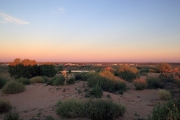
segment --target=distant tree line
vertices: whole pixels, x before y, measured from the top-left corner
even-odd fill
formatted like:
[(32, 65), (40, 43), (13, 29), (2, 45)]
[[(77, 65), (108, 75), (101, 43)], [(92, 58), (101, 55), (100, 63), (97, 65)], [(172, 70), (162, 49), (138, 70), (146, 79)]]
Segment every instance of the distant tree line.
[(36, 76), (44, 76), (51, 77), (55, 76), (55, 75), (57, 72), (54, 65), (51, 63), (45, 63), (41, 65), (37, 65), (36, 61), (34, 60), (25, 59), (21, 61), (21, 59), (17, 58), (13, 61), (14, 62), (9, 63), (9, 70), (8, 70), (10, 74), (11, 77), (18, 78), (22, 77), (26, 78), (30, 78)]

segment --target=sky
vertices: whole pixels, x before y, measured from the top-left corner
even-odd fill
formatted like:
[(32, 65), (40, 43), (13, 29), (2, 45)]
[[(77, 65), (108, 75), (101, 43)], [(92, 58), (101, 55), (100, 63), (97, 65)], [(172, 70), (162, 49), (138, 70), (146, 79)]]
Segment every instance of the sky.
[(0, 62), (12, 62), (15, 58), (26, 59), (26, 58), (40, 62), (180, 62), (180, 0), (0, 0)]

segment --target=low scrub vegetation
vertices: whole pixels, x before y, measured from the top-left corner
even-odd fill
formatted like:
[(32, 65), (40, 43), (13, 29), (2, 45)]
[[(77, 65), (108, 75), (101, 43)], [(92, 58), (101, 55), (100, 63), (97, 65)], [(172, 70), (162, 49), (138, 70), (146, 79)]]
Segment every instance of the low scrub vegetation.
[(97, 98), (101, 98), (103, 94), (103, 92), (101, 88), (101, 86), (100, 88), (97, 84), (96, 86), (94, 86), (92, 90), (91, 89), (90, 94), (96, 97)]
[(69, 118), (86, 117), (87, 117), (93, 120), (112, 120), (116, 117), (121, 116), (123, 115), (125, 111), (125, 107), (123, 105), (115, 103), (111, 101), (108, 101), (100, 99), (98, 100), (91, 100), (83, 102), (84, 101), (72, 100), (68, 100), (64, 102), (59, 102), (57, 106), (57, 114), (61, 116), (62, 117)]
[(160, 99), (164, 100), (168, 100), (172, 98), (172, 96), (170, 92), (166, 90), (161, 89), (161, 90), (158, 91), (158, 93), (160, 97)]
[(74, 84), (75, 82), (75, 78), (71, 78), (68, 80), (67, 81), (68, 86), (70, 84)]
[(159, 77), (148, 77), (147, 79), (148, 85), (149, 90), (150, 89), (163, 88), (162, 81)]
[(13, 80), (9, 82), (4, 85), (2, 89), (2, 92), (6, 94), (13, 94), (23, 92), (25, 90), (25, 86), (23, 84)]
[(10, 112), (6, 114), (3, 119), (4, 120), (23, 120), (21, 119), (20, 119), (19, 114), (16, 112)]
[(45, 82), (43, 78), (41, 76), (37, 76), (30, 79), (31, 84), (32, 83), (44, 83)]
[(5, 100), (1, 100), (0, 98), (0, 113), (5, 113), (11, 110), (12, 107), (9, 101)]
[(56, 76), (50, 79), (52, 80), (48, 81), (47, 85), (54, 85), (52, 86), (64, 85), (65, 79), (63, 75), (59, 75), (61, 76)]
[(22, 77), (18, 79), (15, 81), (19, 81), (17, 82), (24, 84), (25, 85), (29, 85), (30, 84), (30, 80), (26, 78), (22, 78)]
[(75, 75), (75, 79), (77, 80), (86, 81), (90, 78), (96, 74), (97, 73), (91, 72), (87, 73), (79, 73)]
[(180, 119), (180, 115), (179, 111), (180, 109), (178, 107), (176, 102), (172, 100), (167, 101), (166, 103), (158, 104), (155, 106), (154, 107), (152, 113), (152, 115), (147, 119), (150, 120), (178, 120)]
[(88, 85), (89, 87), (93, 87), (97, 85), (102, 88), (102, 90), (110, 92), (120, 91), (121, 90), (126, 90), (126, 86), (125, 82), (119, 79), (115, 79), (114, 77), (110, 79), (110, 77), (104, 77), (107, 75), (101, 76), (103, 73), (99, 73), (101, 74), (96, 74), (89, 78), (88, 81)]
[(131, 67), (128, 65), (120, 65), (117, 69), (115, 73), (117, 74), (115, 75), (117, 75), (123, 79), (127, 81), (131, 82), (137, 77), (139, 72), (137, 68), (133, 67)]
[(144, 79), (137, 79), (133, 81), (133, 82), (135, 86), (136, 90), (141, 90), (146, 89), (147, 85), (147, 81)]

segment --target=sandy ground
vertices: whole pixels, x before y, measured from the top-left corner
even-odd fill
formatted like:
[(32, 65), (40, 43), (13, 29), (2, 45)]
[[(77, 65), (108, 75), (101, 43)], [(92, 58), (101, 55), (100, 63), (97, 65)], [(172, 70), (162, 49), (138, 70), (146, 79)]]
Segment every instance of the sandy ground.
[[(15, 110), (19, 113), (21, 118), (24, 120), (45, 120), (46, 116), (51, 116), (57, 120), (61, 120), (63, 118), (61, 118), (57, 115), (56, 114), (56, 104), (58, 100), (65, 100), (74, 98), (75, 99), (89, 99), (84, 97), (85, 93), (85, 91), (84, 90), (88, 88), (86, 84), (86, 82), (80, 81), (72, 85), (56, 86), (46, 86), (45, 84), (41, 84), (27, 85), (25, 91), (21, 93), (15, 94), (4, 94), (0, 91), (0, 98), (9, 100), (10, 102), (13, 106)], [(158, 102), (160, 101), (159, 98), (157, 91), (159, 90), (145, 90), (139, 91), (135, 90), (134, 85), (131, 83), (127, 83), (129, 90), (128, 90), (122, 95), (118, 94), (114, 94), (106, 92), (103, 93), (103, 99), (111, 99), (116, 102), (122, 103), (126, 108), (126, 111), (123, 117), (116, 118), (119, 120), (133, 120), (139, 118), (143, 118), (147, 119), (149, 114), (150, 115), (154, 105)], [(107, 98), (106, 94), (110, 94), (111, 98)], [(4, 114), (0, 114), (0, 119), (2, 119)], [(140, 116), (136, 118), (135, 114)], [(80, 118), (80, 120), (85, 120), (81, 118)]]

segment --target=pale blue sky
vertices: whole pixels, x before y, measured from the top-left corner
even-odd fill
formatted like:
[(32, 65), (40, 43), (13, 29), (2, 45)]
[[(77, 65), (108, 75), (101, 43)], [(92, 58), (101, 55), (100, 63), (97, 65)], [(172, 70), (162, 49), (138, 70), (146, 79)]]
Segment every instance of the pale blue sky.
[(23, 59), (27, 58), (39, 61), (73, 61), (77, 62), (88, 61), (98, 61), (121, 62), (180, 62), (180, 4), (180, 0), (37, 0), (0, 0), (0, 61), (11, 61), (17, 57)]

